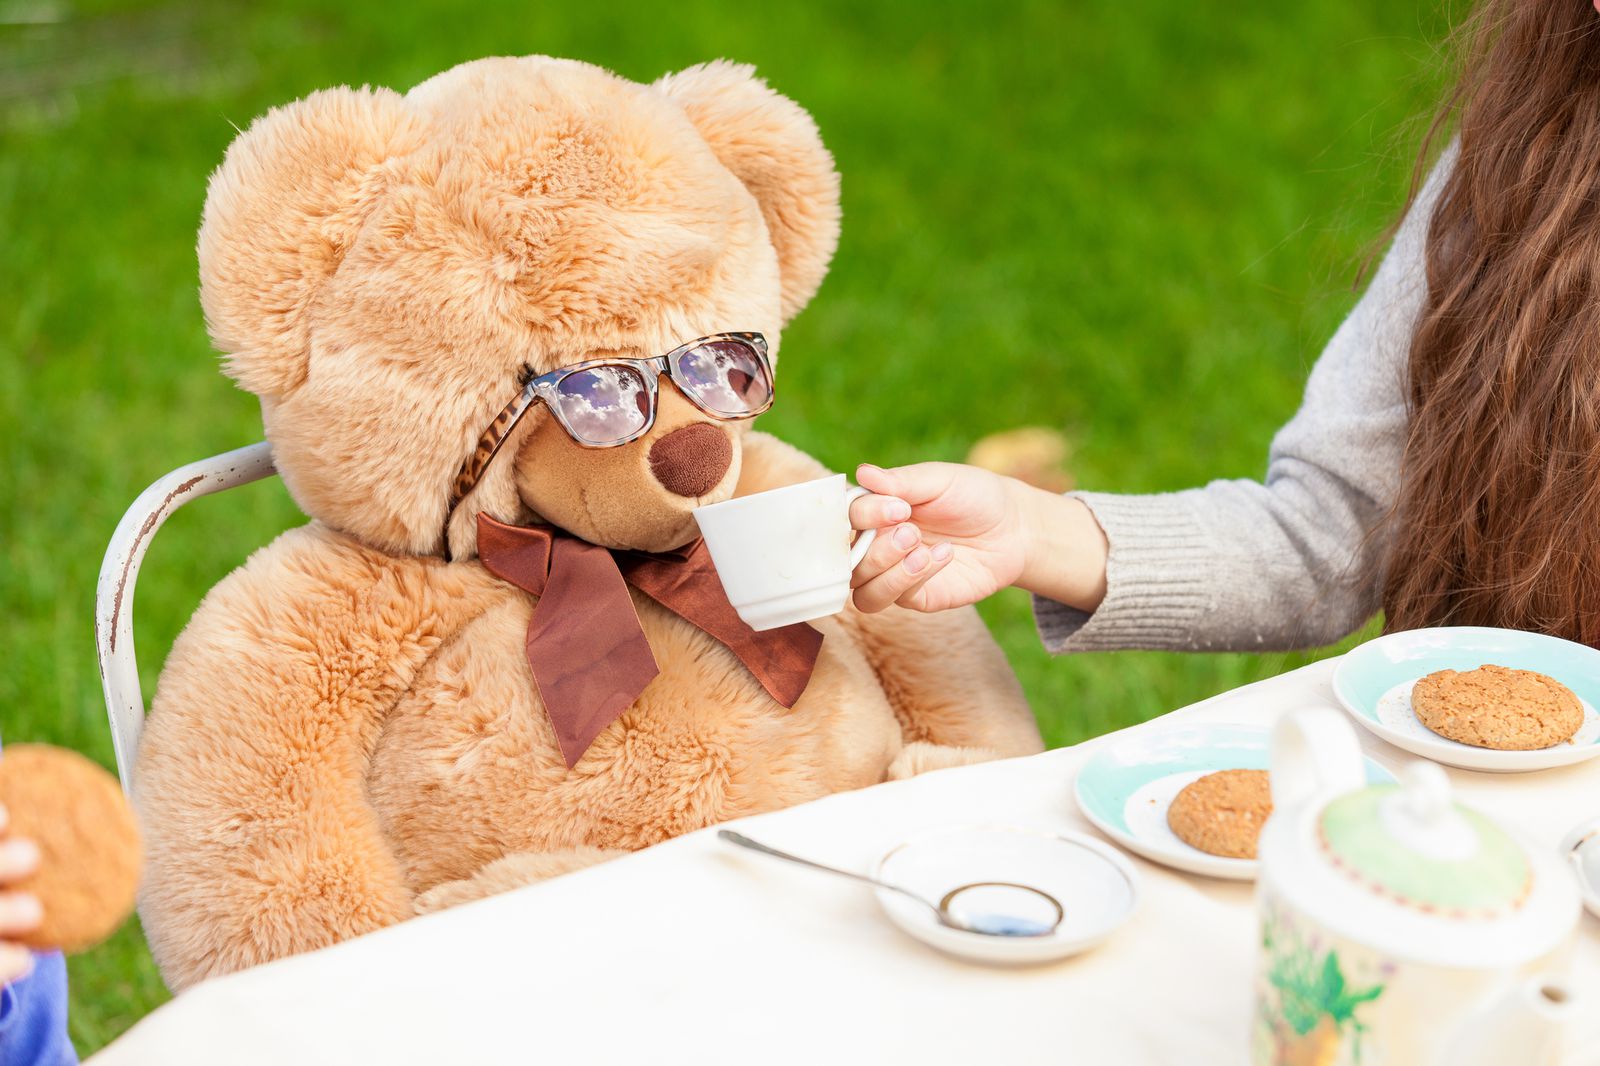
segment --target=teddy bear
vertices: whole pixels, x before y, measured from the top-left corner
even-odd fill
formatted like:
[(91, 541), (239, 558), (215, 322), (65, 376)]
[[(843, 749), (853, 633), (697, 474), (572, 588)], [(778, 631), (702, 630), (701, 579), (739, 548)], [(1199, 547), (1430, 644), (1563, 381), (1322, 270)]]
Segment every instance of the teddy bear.
[(258, 551), (207, 594), (165, 661), (135, 766), (134, 795), (147, 847), (139, 907), (153, 955), (170, 987), (347, 939), (422, 914), (575, 870), (706, 826), (938, 768), (1040, 751), (1041, 738), (1014, 674), (974, 611), (843, 613), (774, 634), (755, 634), (728, 616), (697, 560), (695, 507), (829, 475), (817, 461), (749, 425), (776, 395), (781, 331), (819, 287), (839, 238), (839, 177), (810, 115), (743, 66), (713, 61), (641, 85), (579, 61), (525, 56), (468, 61), (409, 90), (332, 88), (268, 112), (235, 140), (210, 182), (198, 242), (202, 308), (230, 377), (258, 399), (277, 471), (309, 520)]

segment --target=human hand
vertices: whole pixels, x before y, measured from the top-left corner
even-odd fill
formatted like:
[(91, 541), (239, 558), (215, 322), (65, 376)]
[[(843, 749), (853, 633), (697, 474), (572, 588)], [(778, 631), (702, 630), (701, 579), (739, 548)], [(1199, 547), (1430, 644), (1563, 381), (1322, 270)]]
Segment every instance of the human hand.
[(880, 528), (881, 533), (853, 574), (854, 602), (859, 610), (875, 613), (894, 603), (929, 612), (973, 603), (1016, 581), (1022, 570), (1024, 550), (1021, 513), (1006, 478), (978, 468), (947, 463), (924, 463), (888, 470), (865, 464), (857, 469), (857, 482), (876, 495), (859, 497), (851, 507), (851, 522), (857, 529)]
[(4, 806), (0, 804), (0, 985), (24, 978), (32, 970), (32, 953), (28, 948), (9, 939), (30, 932), (43, 921), (43, 910), (37, 898), (29, 893), (12, 890), (11, 886), (31, 876), (37, 868), (40, 857), (37, 846), (30, 840), (8, 836), (9, 818)]
[(1107, 549), (1104, 534), (1084, 504), (975, 467), (946, 463), (924, 463), (886, 470), (865, 463), (857, 469), (857, 482), (874, 494), (858, 498), (851, 506), (851, 524), (858, 529), (880, 528), (881, 533), (853, 574), (854, 602), (859, 611), (876, 612), (894, 604), (929, 612), (972, 604), (1013, 583), (1085, 610), (1093, 610), (1104, 596)]

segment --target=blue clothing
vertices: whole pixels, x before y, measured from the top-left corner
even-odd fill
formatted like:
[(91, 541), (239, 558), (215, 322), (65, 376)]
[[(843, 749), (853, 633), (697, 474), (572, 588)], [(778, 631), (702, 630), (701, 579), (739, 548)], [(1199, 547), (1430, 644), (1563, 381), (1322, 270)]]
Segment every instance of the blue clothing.
[(63, 956), (59, 952), (35, 956), (35, 969), (28, 977), (0, 988), (0, 1066), (76, 1066), (78, 1059), (67, 1034), (67, 975)]

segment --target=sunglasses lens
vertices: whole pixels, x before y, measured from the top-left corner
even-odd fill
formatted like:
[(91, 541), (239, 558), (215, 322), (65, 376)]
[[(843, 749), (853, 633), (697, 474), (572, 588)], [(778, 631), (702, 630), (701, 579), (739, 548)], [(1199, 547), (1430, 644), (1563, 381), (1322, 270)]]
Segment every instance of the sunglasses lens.
[(774, 395), (769, 365), (752, 344), (740, 340), (722, 339), (699, 345), (679, 355), (672, 370), (672, 378), (694, 402), (709, 413), (730, 418), (747, 417), (763, 411)]
[(591, 445), (607, 445), (619, 442), (641, 431), (648, 423), (651, 405), (649, 392), (642, 376), (631, 367), (601, 365), (574, 372), (560, 379), (556, 387), (559, 416), (566, 427), (578, 440)]

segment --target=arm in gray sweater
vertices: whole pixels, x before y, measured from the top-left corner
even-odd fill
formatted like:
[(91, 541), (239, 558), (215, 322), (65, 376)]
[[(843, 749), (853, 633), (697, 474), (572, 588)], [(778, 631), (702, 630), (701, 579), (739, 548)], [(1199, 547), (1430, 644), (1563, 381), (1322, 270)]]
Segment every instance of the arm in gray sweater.
[(1266, 650), (1318, 646), (1350, 633), (1378, 610), (1386, 541), (1375, 527), (1394, 501), (1407, 425), (1405, 379), (1409, 338), (1425, 297), (1424, 257), (1428, 222), (1453, 151), (1435, 167), (1365, 294), (1327, 346), (1310, 375), (1301, 408), (1273, 439), (1265, 481), (1218, 481), (1197, 489), (1158, 495), (1077, 494), (1095, 515), (1109, 541), (1106, 598), (1092, 614), (1036, 597), (1036, 618), (1046, 647), (1059, 652), (1136, 648), (1190, 650)]

